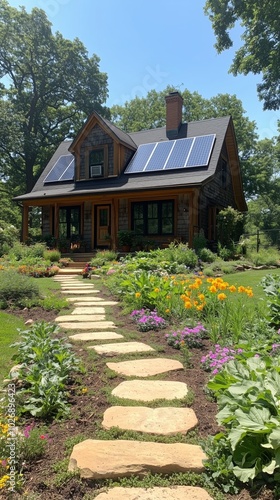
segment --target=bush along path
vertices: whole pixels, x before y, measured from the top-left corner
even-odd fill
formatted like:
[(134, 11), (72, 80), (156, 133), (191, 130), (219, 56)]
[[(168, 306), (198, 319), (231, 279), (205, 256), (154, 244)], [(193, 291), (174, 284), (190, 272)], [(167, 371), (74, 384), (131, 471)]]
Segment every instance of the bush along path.
[[(60, 281), (62, 292), (75, 307), (71, 314), (58, 316), (55, 320), (63, 330), (79, 332), (69, 336), (70, 341), (85, 341), (88, 349), (93, 349), (100, 355), (107, 356), (135, 354), (134, 358), (126, 361), (106, 363), (108, 369), (114, 373), (128, 378), (112, 390), (112, 394), (121, 404), (109, 407), (104, 413), (102, 425), (104, 429), (118, 428), (125, 430), (164, 436), (181, 433), (185, 434), (190, 430), (195, 428), (198, 422), (194, 411), (189, 408), (181, 407), (180, 403), (188, 395), (188, 385), (182, 382), (151, 378), (160, 374), (168, 377), (168, 373), (185, 369), (178, 360), (158, 357), (154, 348), (145, 343), (125, 340), (113, 322), (106, 320), (105, 305), (115, 305), (116, 302), (103, 300), (98, 297), (98, 292), (92, 284), (79, 281), (74, 277), (58, 276), (53, 279)], [(203, 461), (206, 457), (200, 446), (186, 443), (166, 443), (119, 439), (107, 440), (87, 439), (74, 446), (70, 457), (68, 469), (86, 480), (127, 478), (135, 476), (143, 477), (148, 473), (168, 474), (192, 471), (199, 474), (204, 470)], [(212, 498), (204, 488), (178, 485), (169, 487), (133, 488), (119, 487), (110, 488), (96, 496), (96, 500), (153, 500), (157, 499), (180, 500), (208, 500)], [(144, 406), (151, 401), (161, 403), (156, 407)], [(107, 341), (103, 344), (89, 345), (90, 341)], [(173, 401), (178, 402), (178, 406), (171, 406), (166, 403)], [(147, 351), (149, 357), (144, 357)]]

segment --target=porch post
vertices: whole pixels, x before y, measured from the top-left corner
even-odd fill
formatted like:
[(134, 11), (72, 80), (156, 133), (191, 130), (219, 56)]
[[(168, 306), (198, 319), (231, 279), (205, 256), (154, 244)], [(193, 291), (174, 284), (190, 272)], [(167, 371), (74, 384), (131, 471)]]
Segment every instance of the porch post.
[(59, 212), (57, 203), (55, 203), (54, 208), (54, 236), (57, 240), (59, 236), (58, 218)]
[(191, 194), (190, 205), (189, 227), (189, 246), (192, 247), (193, 245), (193, 239), (194, 235), (195, 227), (198, 227), (198, 223), (199, 217), (198, 219), (199, 204), (198, 206), (199, 190), (195, 188)]
[(117, 246), (117, 242), (118, 224), (118, 214), (119, 204), (119, 200), (115, 198), (113, 198), (112, 203), (112, 224), (111, 229), (112, 245), (112, 249), (115, 250), (116, 250)]
[(29, 206), (25, 204), (23, 205), (22, 222), (22, 241), (25, 242), (28, 238), (28, 228), (29, 210)]

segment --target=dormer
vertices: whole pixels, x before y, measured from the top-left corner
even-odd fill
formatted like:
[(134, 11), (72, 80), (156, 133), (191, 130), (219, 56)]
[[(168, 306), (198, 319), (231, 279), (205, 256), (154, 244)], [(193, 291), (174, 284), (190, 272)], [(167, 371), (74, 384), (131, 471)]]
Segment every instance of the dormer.
[(95, 112), (93, 112), (70, 146), (69, 151), (75, 156), (75, 181), (87, 181), (92, 180), (93, 182), (97, 180), (115, 177), (119, 176), (137, 148), (133, 140), (125, 133)]

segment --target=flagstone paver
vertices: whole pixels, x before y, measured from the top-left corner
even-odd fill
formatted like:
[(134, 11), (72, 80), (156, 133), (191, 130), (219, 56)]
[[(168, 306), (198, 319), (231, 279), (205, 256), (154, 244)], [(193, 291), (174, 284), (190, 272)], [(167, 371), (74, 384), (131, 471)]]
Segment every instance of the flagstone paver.
[(79, 471), (82, 478), (93, 479), (125, 477), (136, 475), (144, 475), (149, 471), (167, 474), (173, 472), (185, 472), (190, 471), (198, 473), (204, 471), (203, 461), (206, 457), (200, 446), (181, 443), (168, 444), (149, 442), (125, 440), (95, 440), (87, 439), (73, 447), (68, 469), (71, 471)]
[(171, 359), (165, 358), (150, 358), (148, 359), (143, 359), (118, 362), (117, 363), (113, 362), (107, 363), (108, 368), (109, 368), (120, 374), (128, 376), (137, 376), (142, 377), (151, 376), (162, 373), (175, 370), (182, 370), (184, 369), (183, 365), (179, 361)]
[(95, 497), (95, 500), (214, 500), (210, 496), (207, 491), (199, 487), (183, 486), (173, 486), (169, 487), (139, 488), (132, 488), (118, 487), (112, 488), (105, 492), (101, 493)]
[(96, 321), (78, 322), (74, 321), (76, 322), (70, 322), (60, 323), (59, 326), (64, 329), (69, 330), (86, 330), (105, 329), (107, 330), (113, 328), (117, 328), (113, 322), (111, 321)]
[(87, 295), (91, 294), (100, 293), (100, 290), (92, 289), (94, 288), (87, 290), (79, 290), (71, 288), (73, 289), (69, 290), (61, 290), (62, 295), (63, 294), (82, 295)]
[(110, 429), (112, 427), (118, 427), (125, 430), (131, 430), (155, 434), (170, 435), (178, 433), (186, 433), (197, 426), (198, 421), (194, 411), (189, 408), (161, 407), (157, 408), (152, 408), (136, 406), (115, 406), (107, 409), (103, 416), (102, 426), (106, 429)]
[(112, 390), (112, 395), (125, 399), (147, 402), (159, 399), (173, 400), (176, 399), (183, 399), (188, 393), (188, 388), (186, 383), (175, 381), (151, 380), (128, 380), (121, 383)]
[[(69, 339), (75, 341), (85, 341), (104, 340), (110, 340), (123, 338), (123, 335), (112, 332), (106, 331), (102, 331), (100, 332), (93, 332), (81, 333), (69, 336)], [(87, 346), (88, 349), (92, 349), (96, 346)]]
[[(198, 473), (204, 471), (203, 460), (206, 458), (200, 446), (180, 443), (168, 444), (138, 441), (115, 440), (109, 441), (88, 439), (74, 446), (69, 463), (69, 471), (79, 470), (81, 478), (108, 478), (127, 477), (133, 475), (144, 475), (149, 471), (153, 473), (164, 473), (193, 471)], [(80, 332), (68, 337), (72, 341), (81, 341), (118, 340), (114, 343), (85, 346), (89, 349), (93, 349), (100, 354), (109, 355), (137, 352), (154, 351), (152, 347), (141, 342), (117, 342), (124, 336), (111, 330), (116, 328), (113, 322), (105, 320), (105, 305), (117, 305), (116, 301), (105, 300), (95, 295), (99, 293), (92, 284), (85, 284), (72, 275), (74, 269), (71, 269), (71, 277), (57, 277), (56, 281), (61, 283), (61, 293), (68, 295), (67, 300), (74, 305), (74, 310), (69, 315), (59, 316), (54, 320), (63, 328)], [(132, 430), (149, 434), (168, 435), (187, 432), (197, 426), (197, 417), (191, 408), (163, 407), (154, 408), (127, 406), (113, 406), (104, 412), (102, 426), (106, 429), (117, 427), (126, 430)], [(112, 392), (116, 397), (140, 401), (150, 401), (162, 399), (171, 400), (184, 398), (188, 392), (186, 383), (157, 380), (129, 380), (118, 385)], [(206, 491), (200, 488), (179, 486), (167, 488), (112, 488), (96, 497), (102, 500), (212, 500)], [(118, 373), (129, 376), (144, 377), (175, 370), (182, 370), (183, 366), (179, 361), (165, 358), (150, 358), (113, 363), (107, 363), (108, 367)]]
[(116, 305), (119, 303), (115, 301), (108, 301), (98, 300), (98, 297), (93, 296), (91, 297), (83, 297), (80, 301), (77, 297), (73, 298), (66, 298), (67, 301), (71, 302), (75, 306), (80, 307), (102, 306)]
[(90, 306), (92, 307), (87, 306), (87, 307), (75, 307), (71, 314), (74, 315), (80, 315), (105, 314), (105, 308), (100, 306)]
[(77, 322), (96, 321), (100, 321), (105, 320), (105, 314), (96, 314), (78, 315), (68, 314), (70, 315), (59, 316), (55, 318), (55, 321), (59, 323), (64, 322)]
[(122, 343), (108, 344), (107, 344), (95, 346), (93, 348), (97, 353), (102, 354), (121, 354), (137, 352), (142, 352), (155, 351), (153, 348), (148, 345), (141, 342), (120, 342)]

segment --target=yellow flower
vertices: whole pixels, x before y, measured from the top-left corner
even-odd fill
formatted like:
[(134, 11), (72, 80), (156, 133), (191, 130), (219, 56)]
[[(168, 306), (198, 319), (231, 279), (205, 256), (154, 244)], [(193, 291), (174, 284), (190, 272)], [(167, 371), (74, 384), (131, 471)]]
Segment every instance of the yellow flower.
[(188, 309), (192, 308), (192, 306), (191, 302), (186, 301), (185, 304), (185, 308)]
[(246, 291), (244, 290), (246, 290), (244, 286), (239, 286), (238, 289), (238, 293), (242, 293)]
[(135, 295), (136, 298), (138, 298), (142, 295), (141, 294), (140, 292), (136, 292)]
[(205, 300), (205, 298), (204, 294), (200, 294), (199, 293), (198, 298), (201, 302)]
[(202, 282), (201, 278), (196, 278), (195, 283), (199, 286), (203, 285), (202, 284)]
[(81, 391), (84, 395), (85, 394), (88, 392), (88, 388), (84, 387), (84, 389), (83, 387)]
[(166, 313), (170, 313), (170, 309), (167, 308), (165, 311)]
[(198, 311), (202, 311), (204, 307), (205, 304), (201, 304), (196, 307), (196, 308)]
[(221, 283), (218, 283), (218, 288), (221, 290), (226, 290), (228, 284), (225, 282)]
[(226, 299), (227, 298), (226, 294), (222, 293), (218, 294), (218, 300), (222, 301)]
[(229, 291), (233, 293), (234, 292), (236, 292), (236, 287), (233, 285), (232, 284), (229, 288)]
[(157, 293), (161, 290), (159, 288), (155, 288), (154, 291), (155, 292)]
[(170, 300), (168, 299), (171, 299), (171, 296), (169, 295), (167, 295), (166, 298), (166, 299)]
[(212, 285), (209, 287), (209, 291), (212, 293), (216, 293), (217, 291), (217, 290), (216, 286)]
[(246, 293), (248, 297), (253, 297), (254, 295), (252, 289), (248, 287), (246, 290)]

